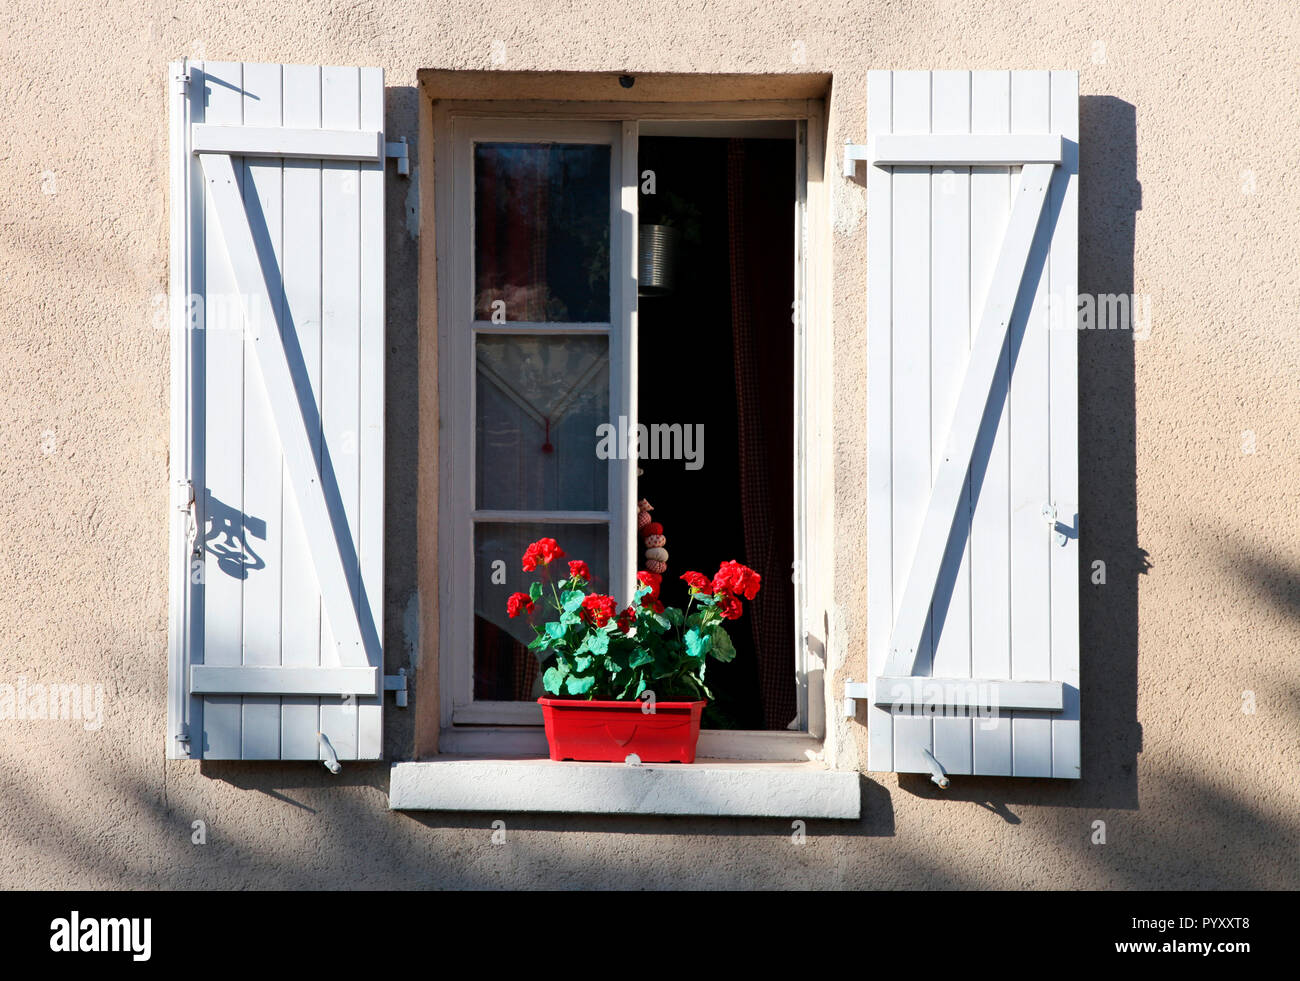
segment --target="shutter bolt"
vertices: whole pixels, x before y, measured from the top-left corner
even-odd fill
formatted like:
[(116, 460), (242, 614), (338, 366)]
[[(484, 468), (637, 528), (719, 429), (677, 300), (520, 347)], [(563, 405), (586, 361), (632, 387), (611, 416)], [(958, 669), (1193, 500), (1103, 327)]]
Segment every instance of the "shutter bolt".
[(928, 749), (921, 748), (921, 752), (929, 765), (932, 774), (931, 779), (940, 789), (948, 789), (951, 783), (942, 766)]
[(341, 770), (341, 765), (338, 759), (337, 755), (328, 738), (323, 732), (318, 732), (318, 740), (321, 747), (326, 754), (326, 758), (322, 761), (324, 766), (333, 774), (337, 775)]

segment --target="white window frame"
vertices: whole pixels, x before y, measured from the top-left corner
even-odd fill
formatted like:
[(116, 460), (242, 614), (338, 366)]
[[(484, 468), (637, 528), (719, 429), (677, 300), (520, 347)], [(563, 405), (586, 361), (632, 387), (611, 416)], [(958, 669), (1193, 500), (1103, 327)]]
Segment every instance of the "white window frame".
[[(826, 277), (813, 269), (808, 193), (813, 177), (820, 186), (824, 129), (821, 102), (766, 103), (766, 114), (752, 117), (739, 103), (617, 105), (608, 109), (576, 103), (518, 104), (444, 103), (435, 109), (435, 228), (437, 255), (438, 362), (440, 423), (438, 528), (440, 752), (462, 755), (546, 755), (538, 705), (525, 702), (475, 702), (472, 695), (473, 605), (474, 340), (480, 331), (467, 329), (472, 312), (472, 148), (474, 141), (611, 143), (611, 321), (610, 325), (526, 324), (493, 325), (487, 333), (603, 333), (610, 338), (610, 416), (636, 422), (636, 238), (639, 198), (637, 148), (643, 119), (657, 136), (680, 124), (683, 135), (732, 135), (763, 121), (791, 122), (796, 129), (794, 422), (795, 554), (795, 658), (798, 730), (786, 731), (703, 730), (699, 742), (699, 757), (739, 760), (801, 760), (821, 757), (825, 728), (825, 637), (830, 581), (809, 563), (809, 502), (829, 499), (829, 491), (807, 467), (810, 442), (822, 438), (829, 419), (829, 364), (808, 352), (815, 293), (809, 283)], [(611, 589), (616, 596), (630, 595), (638, 555), (633, 521), (626, 520), (620, 537), (615, 514), (632, 515), (636, 503), (635, 461), (610, 461), (609, 525)], [(823, 638), (820, 644), (807, 643), (810, 634)], [(810, 385), (810, 367), (819, 374)]]
[[(624, 349), (627, 337), (613, 328), (625, 321), (623, 242), (619, 227), (621, 223), (622, 143), (617, 122), (464, 118), (453, 121), (452, 205), (448, 217), (454, 229), (449, 282), (438, 292), (448, 300), (440, 310), (440, 351), (446, 352), (449, 373), (441, 378), (442, 410), (446, 440), (442, 486), (451, 506), (442, 509), (441, 541), (449, 546), (440, 561), (450, 593), (443, 605), (443, 650), (456, 652), (444, 662), (444, 688), (451, 696), (448, 719), (454, 724), (541, 725), (541, 707), (535, 703), (475, 700), (473, 692), (473, 587), (474, 527), (478, 521), (501, 523), (532, 522), (608, 525), (610, 588), (615, 596), (630, 596), (632, 576), (630, 542), (615, 535), (616, 517), (629, 494), (631, 461), (609, 460), (606, 511), (479, 511), (475, 504), (476, 450), (476, 340), (481, 336), (606, 336), (609, 361), (609, 403), (611, 416), (630, 415), (629, 360)], [(610, 146), (610, 323), (522, 322), (489, 325), (474, 320), (473, 271), (473, 146), (483, 142), (604, 144)]]

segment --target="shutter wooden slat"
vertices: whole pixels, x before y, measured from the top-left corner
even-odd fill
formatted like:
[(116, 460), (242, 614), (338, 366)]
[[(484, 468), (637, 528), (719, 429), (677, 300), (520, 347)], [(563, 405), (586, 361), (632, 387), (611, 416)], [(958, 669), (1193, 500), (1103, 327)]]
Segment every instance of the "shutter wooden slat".
[[(1055, 506), (1067, 528), (1077, 506), (1073, 305), (1076, 222), (1077, 77), (1069, 72), (872, 72), (869, 78), (869, 136), (905, 164), (873, 160), (868, 176), (869, 400), (868, 577), (869, 663), (873, 686), (868, 718), (870, 766), (904, 772), (929, 772), (935, 758), (947, 773), (1078, 777), (1077, 535), (1059, 543), (1043, 510)], [(1067, 294), (1070, 317), (1056, 332), (1048, 328)], [(1022, 167), (1002, 164), (1009, 146), (1026, 153)], [(940, 155), (931, 167), (916, 157), (928, 145)], [(986, 711), (1005, 697), (994, 718)]]
[[(286, 488), (275, 419), (263, 384), (258, 383), (259, 370), (255, 348), (246, 335), (244, 342), (243, 389), (244, 452), (243, 461), (243, 510), (247, 515), (261, 517), (245, 548), (259, 559), (248, 578), (257, 580), (257, 588), (245, 589), (243, 608), (243, 666), (279, 666), (281, 662), (280, 608), (283, 578), (283, 534), (281, 517)], [(243, 169), (242, 196), (247, 208), (256, 208), (262, 220), (251, 224), (256, 247), (273, 256), (278, 269), (283, 267), (282, 220), (284, 216), (280, 160), (247, 157)], [(241, 741), (243, 759), (274, 759), (280, 757), (281, 704), (277, 696), (244, 695)], [(279, 65), (248, 64), (243, 67), (243, 124), (249, 127), (278, 127), (282, 122), (282, 90)], [(271, 298), (275, 320), (282, 323), (285, 315), (282, 293)], [(227, 249), (234, 242), (226, 235)]]
[[(1010, 376), (1008, 352), (1003, 347), (988, 400), (995, 407), (983, 420), (972, 461), (971, 484), (979, 486), (979, 493), (971, 492), (972, 609), (972, 673), (978, 678), (1009, 678), (1011, 674), (1009, 487), (1009, 427), (1007, 421), (1007, 394)], [(971, 234), (972, 238), (970, 285), (973, 310), (983, 309), (1009, 217), (1015, 177), (1007, 166), (972, 167)], [(1010, 125), (1010, 72), (972, 72), (972, 129), (977, 132), (1007, 133)], [(1011, 721), (1009, 713), (972, 725), (972, 772), (991, 775), (1011, 775)]]
[[(321, 241), (318, 223), (289, 221), (284, 228), (283, 282), (288, 318), (299, 348), (305, 377), (295, 379), (296, 384), (305, 385), (318, 405), (321, 399)], [(315, 667), (320, 665), (321, 606), (305, 530), (297, 507), (285, 508), (282, 595), (282, 661), (286, 667)], [(281, 701), (281, 745), (286, 759), (312, 759), (319, 754), (320, 698), (285, 695)], [(283, 70), (284, 122), (288, 127), (321, 128), (321, 69), (317, 66), (285, 65)], [(321, 207), (322, 164), (320, 160), (285, 160), (283, 175), (284, 210), (287, 215), (320, 215)], [(318, 425), (308, 436), (318, 466), (321, 452), (321, 432)]]
[[(931, 388), (931, 474), (941, 466), (943, 448), (973, 338), (970, 290), (970, 167), (944, 166), (940, 177), (931, 181), (931, 256), (935, 268), (952, 271), (946, 276), (930, 276), (932, 357)], [(941, 598), (931, 616), (931, 631), (935, 639), (932, 670), (935, 677), (972, 677), (970, 638), (969, 476), (962, 480), (960, 495), (962, 504), (952, 522), (952, 532), (942, 568), (945, 578), (938, 584), (937, 594)], [(932, 128), (939, 133), (970, 133), (970, 73), (948, 70), (932, 75)], [(943, 758), (950, 774), (971, 773), (970, 724), (964, 719), (938, 718), (933, 720), (934, 752)]]
[[(191, 397), (202, 400), (195, 408), (205, 430), (200, 449), (206, 484), (201, 490), (200, 528), (205, 539), (203, 581), (198, 592), (204, 635), (202, 664), (234, 667), (242, 664), (245, 569), (250, 560), (242, 539), (247, 533), (243, 497), (244, 426), (242, 396), (245, 384), (242, 323), (237, 313), (241, 295), (228, 261), (223, 233), (213, 216), (211, 193), (205, 186), (201, 221), (205, 232), (204, 261), (194, 293), (203, 299), (204, 327), (196, 339), (203, 372)], [(213, 62), (191, 70), (190, 101), (205, 122), (234, 125), (243, 124), (243, 65)], [(235, 694), (205, 697), (202, 730), (194, 734), (202, 758), (242, 759), (243, 699)], [(244, 161), (236, 158), (232, 165), (236, 177), (243, 177)], [(194, 98), (196, 90), (204, 95), (207, 110), (197, 108), (203, 100)]]
[(1052, 774), (1062, 776), (1081, 774), (1079, 659), (1078, 420), (1077, 333), (1075, 326), (1077, 306), (1078, 112), (1077, 75), (1058, 70), (1051, 73), (1051, 129), (1065, 136), (1065, 154), (1052, 188), (1050, 216), (1055, 231), (1049, 261), (1052, 301), (1049, 364), (1052, 393), (1050, 428), (1051, 497), (1056, 504), (1059, 522), (1072, 536), (1067, 547), (1051, 547), (1051, 679), (1063, 683), (1064, 711), (1052, 717)]
[[(1041, 264), (1041, 270), (1027, 269), (1008, 343), (1014, 354), (1009, 397), (1011, 488), (1011, 552), (1012, 680), (1050, 679), (1051, 624), (1050, 571), (1051, 533), (1042, 515), (1043, 505), (1051, 501), (1048, 433), (1050, 400), (1047, 354), (1047, 301), (1051, 278), (1045, 262), (1052, 232), (1049, 221), (1038, 221), (1029, 262)], [(1012, 776), (1051, 776), (1050, 718), (1040, 713), (1012, 712)], [(1049, 73), (1020, 71), (1011, 73), (1011, 127), (1013, 132), (1047, 132), (1050, 125)], [(1032, 165), (1025, 165), (1021, 182), (1028, 178)], [(1032, 167), (1052, 169), (1040, 163)]]
[[(203, 575), (184, 598), (190, 622), (201, 625), (203, 640), (173, 658), (173, 685), (192, 685), (181, 700), (195, 724), (188, 755), (211, 759), (321, 759), (320, 731), (341, 760), (382, 756), (382, 674), (383, 161), (279, 159), (260, 151), (246, 160), (220, 151), (195, 154), (191, 128), (176, 168), (203, 173), (204, 195), (191, 201), (189, 219), (203, 226), (203, 255), (190, 257), (191, 289), (203, 299), (209, 315), (187, 369), (187, 407), (199, 421), (192, 470), (205, 473)], [(363, 122), (382, 142), (383, 74), (377, 70), (245, 64), (190, 65), (189, 121), (231, 127), (361, 132)], [(295, 137), (298, 152), (313, 142)]]

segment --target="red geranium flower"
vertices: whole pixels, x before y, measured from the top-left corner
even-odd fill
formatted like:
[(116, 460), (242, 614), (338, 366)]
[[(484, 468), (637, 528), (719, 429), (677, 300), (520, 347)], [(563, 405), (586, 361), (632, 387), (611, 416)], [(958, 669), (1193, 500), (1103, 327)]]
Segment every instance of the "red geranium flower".
[(627, 633), (632, 629), (635, 619), (635, 610), (630, 606), (617, 615), (616, 620), (618, 627), (622, 632)]
[(702, 591), (711, 592), (712, 588), (710, 579), (702, 574), (697, 572), (689, 571), (678, 577), (689, 584), (691, 588)]
[(727, 591), (717, 592), (717, 608), (724, 618), (732, 620), (739, 619), (743, 613), (743, 605), (735, 595)]
[(651, 591), (648, 595), (648, 599), (658, 599), (660, 587), (663, 577), (659, 574), (643, 570), (637, 573), (637, 580), (640, 585), (650, 587)]
[(514, 618), (522, 612), (531, 615), (534, 609), (534, 603), (528, 593), (516, 592), (507, 599), (507, 610), (509, 618)]
[(584, 599), (582, 604), (583, 616), (588, 622), (597, 627), (604, 627), (616, 613), (616, 602), (612, 597), (598, 594), (591, 594)]
[(539, 565), (546, 566), (555, 559), (562, 558), (566, 555), (553, 538), (542, 538), (528, 546), (522, 558), (522, 566), (524, 571), (534, 571)]
[(761, 585), (761, 577), (753, 570), (735, 561), (722, 562), (713, 580), (713, 591), (727, 590), (748, 600), (754, 599)]
[(581, 560), (573, 560), (568, 563), (570, 578), (575, 578), (590, 582), (592, 577), (586, 562)]
[(659, 599), (652, 597), (646, 597), (643, 601), (644, 608), (661, 615), (665, 609), (664, 603)]

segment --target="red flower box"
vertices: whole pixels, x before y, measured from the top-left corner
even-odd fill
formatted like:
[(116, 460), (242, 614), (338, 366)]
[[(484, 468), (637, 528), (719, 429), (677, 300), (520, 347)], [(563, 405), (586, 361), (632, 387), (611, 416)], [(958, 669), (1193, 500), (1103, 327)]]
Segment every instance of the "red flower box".
[(643, 762), (694, 762), (699, 733), (701, 713), (707, 702), (703, 700), (679, 702), (656, 701), (653, 712), (642, 711), (648, 706), (644, 702), (561, 699), (542, 697), (537, 700), (542, 705), (547, 740), (552, 760), (622, 762), (633, 753)]

